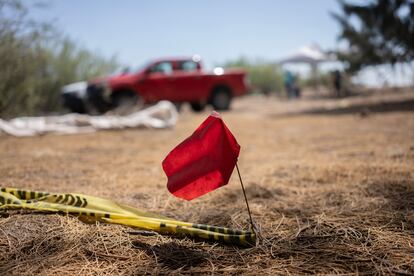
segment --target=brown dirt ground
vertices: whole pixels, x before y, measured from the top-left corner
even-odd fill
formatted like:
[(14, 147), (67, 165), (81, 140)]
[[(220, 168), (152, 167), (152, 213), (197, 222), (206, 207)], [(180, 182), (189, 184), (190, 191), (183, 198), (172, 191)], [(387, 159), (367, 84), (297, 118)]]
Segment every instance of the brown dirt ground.
[[(242, 147), (239, 164), (245, 183), (254, 219), (260, 227), (264, 239), (258, 247), (248, 249), (166, 236), (141, 236), (128, 234), (131, 228), (102, 224), (90, 225), (82, 223), (74, 217), (23, 212), (0, 211), (0, 274), (88, 275), (95, 274), (195, 274), (199, 273), (234, 274), (405, 274), (414, 274), (414, 98), (412, 91), (387, 94), (374, 93), (341, 100), (310, 98), (293, 102), (281, 101), (274, 98), (248, 97), (236, 101), (232, 112), (223, 113), (223, 117)], [(249, 223), (241, 190), (235, 173), (228, 185), (192, 202), (185, 202), (172, 196), (166, 189), (166, 178), (161, 167), (161, 161), (171, 149), (191, 133), (210, 112), (196, 114), (184, 109), (176, 128), (166, 130), (137, 130), (109, 131), (92, 134), (65, 136), (48, 135), (21, 139), (0, 135), (0, 186), (59, 192), (74, 192), (103, 197), (186, 221), (247, 229)]]

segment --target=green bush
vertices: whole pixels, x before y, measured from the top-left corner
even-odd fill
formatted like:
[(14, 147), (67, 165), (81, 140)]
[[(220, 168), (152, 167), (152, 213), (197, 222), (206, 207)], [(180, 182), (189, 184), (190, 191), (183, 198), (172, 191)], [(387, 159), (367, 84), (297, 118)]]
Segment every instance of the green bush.
[(69, 38), (61, 35), (50, 24), (32, 21), (28, 16), (28, 9), (18, 0), (0, 0), (0, 62), (1, 66), (0, 75), (0, 117), (9, 117), (21, 115), (31, 115), (61, 111), (62, 107), (60, 103), (60, 90), (63, 85), (73, 82), (87, 79), (100, 75), (107, 74), (117, 68), (118, 64), (115, 58), (106, 58), (81, 47)]
[(283, 90), (283, 74), (281, 69), (278, 65), (260, 60), (251, 61), (243, 57), (241, 57), (236, 60), (227, 62), (222, 66), (225, 68), (240, 68), (246, 70), (248, 74), (251, 86), (251, 92), (256, 93), (262, 93), (267, 95), (273, 92), (280, 94)]

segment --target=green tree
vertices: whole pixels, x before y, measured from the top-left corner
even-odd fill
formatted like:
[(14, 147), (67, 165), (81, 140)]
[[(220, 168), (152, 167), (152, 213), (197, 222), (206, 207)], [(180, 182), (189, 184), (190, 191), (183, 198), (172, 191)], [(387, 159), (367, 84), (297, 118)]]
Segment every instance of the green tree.
[(114, 70), (118, 65), (114, 57), (109, 59), (81, 47), (47, 23), (34, 21), (29, 16), (29, 9), (19, 0), (0, 0), (0, 62), (1, 66), (0, 75), (0, 117), (7, 117), (22, 115), (30, 115), (61, 110), (60, 99), (60, 90), (63, 85), (73, 82), (88, 79), (95, 76), (106, 74)]
[(394, 65), (400, 62), (410, 62), (414, 60), (414, 1), (410, 0), (375, 0), (360, 5), (348, 3), (343, 1), (339, 2), (342, 9), (342, 14), (332, 14), (334, 18), (341, 25), (341, 32), (338, 39), (348, 41), (350, 51), (346, 53), (338, 53), (339, 58), (346, 62), (349, 71), (355, 72), (367, 66), (383, 64), (389, 64)]

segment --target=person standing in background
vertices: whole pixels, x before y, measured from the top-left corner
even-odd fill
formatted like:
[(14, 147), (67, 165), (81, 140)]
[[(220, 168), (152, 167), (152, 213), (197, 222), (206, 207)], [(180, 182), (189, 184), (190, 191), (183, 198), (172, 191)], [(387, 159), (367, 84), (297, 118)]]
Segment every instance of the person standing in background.
[(342, 93), (341, 94), (342, 86), (342, 79), (341, 72), (338, 70), (336, 70), (332, 72), (332, 81), (334, 89), (334, 94), (336, 97), (340, 97)]
[(288, 99), (290, 99), (294, 97), (294, 78), (295, 80), (293, 73), (288, 70), (287, 69), (284, 73), (284, 84), (286, 92)]

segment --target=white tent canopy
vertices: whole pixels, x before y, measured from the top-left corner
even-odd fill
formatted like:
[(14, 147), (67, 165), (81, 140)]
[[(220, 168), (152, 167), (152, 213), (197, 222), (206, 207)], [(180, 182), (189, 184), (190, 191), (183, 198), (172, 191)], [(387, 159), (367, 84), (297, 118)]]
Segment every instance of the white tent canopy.
[(314, 43), (309, 45), (301, 47), (296, 51), (290, 55), (278, 61), (279, 65), (292, 64), (306, 64), (310, 66), (311, 70), (311, 75), (315, 82), (313, 83), (315, 91), (319, 91), (319, 86), (320, 80), (318, 72), (318, 68), (321, 63), (337, 61), (336, 55), (332, 54), (326, 52), (322, 50), (320, 46)]
[(318, 63), (330, 61), (334, 61), (337, 60), (333, 56), (328, 54), (322, 50), (320, 46), (316, 44), (310, 44), (312, 45), (303, 46), (293, 53), (282, 59), (278, 62), (279, 64), (294, 63), (305, 63), (313, 65), (317, 65)]

